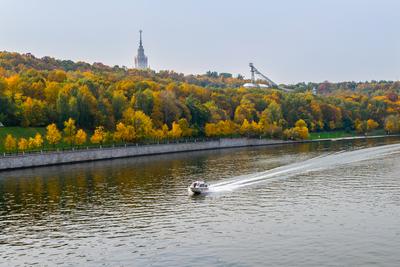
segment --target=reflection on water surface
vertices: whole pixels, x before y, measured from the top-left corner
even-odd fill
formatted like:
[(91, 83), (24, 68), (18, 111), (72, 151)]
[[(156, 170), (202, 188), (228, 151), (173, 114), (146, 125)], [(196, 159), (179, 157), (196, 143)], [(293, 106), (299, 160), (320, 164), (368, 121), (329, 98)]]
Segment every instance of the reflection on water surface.
[[(400, 248), (400, 228), (397, 223), (400, 213), (400, 173), (399, 150), (395, 145), (333, 155), (332, 152), (347, 151), (397, 143), (396, 138), (386, 140), (305, 144), (280, 147), (265, 147), (209, 151), (107, 161), (21, 170), (0, 173), (0, 265), (55, 265), (158, 266), (174, 265), (195, 266), (241, 266), (278, 265), (304, 266), (317, 265), (399, 265), (400, 259), (397, 252)], [(188, 197), (186, 188), (191, 181), (205, 179), (215, 185), (231, 185), (223, 190), (199, 197)], [(362, 157), (363, 161), (351, 160)]]

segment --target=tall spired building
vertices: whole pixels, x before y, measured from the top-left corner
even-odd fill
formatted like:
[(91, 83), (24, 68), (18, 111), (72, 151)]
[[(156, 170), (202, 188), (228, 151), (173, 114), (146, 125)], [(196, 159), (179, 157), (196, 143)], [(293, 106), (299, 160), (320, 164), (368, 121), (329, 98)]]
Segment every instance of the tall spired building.
[(145, 55), (144, 53), (144, 49), (142, 43), (142, 30), (140, 30), (140, 41), (137, 55), (135, 58), (135, 68), (140, 69), (144, 69), (148, 68), (148, 59)]

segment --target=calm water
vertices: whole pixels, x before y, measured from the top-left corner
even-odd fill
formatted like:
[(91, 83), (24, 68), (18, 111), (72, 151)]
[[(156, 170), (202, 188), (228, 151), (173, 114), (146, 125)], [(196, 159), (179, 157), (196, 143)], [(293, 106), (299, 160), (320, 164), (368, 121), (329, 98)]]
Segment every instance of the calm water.
[[(49, 266), (59, 265), (70, 266), (323, 266), (400, 266), (400, 143), (399, 139), (375, 141), (339, 142), (330, 143), (199, 152), (142, 158), (134, 158), (0, 173), (0, 266), (24, 266), (28, 265)], [(199, 197), (189, 197), (186, 189), (189, 183), (201, 177), (212, 183), (211, 194)]]

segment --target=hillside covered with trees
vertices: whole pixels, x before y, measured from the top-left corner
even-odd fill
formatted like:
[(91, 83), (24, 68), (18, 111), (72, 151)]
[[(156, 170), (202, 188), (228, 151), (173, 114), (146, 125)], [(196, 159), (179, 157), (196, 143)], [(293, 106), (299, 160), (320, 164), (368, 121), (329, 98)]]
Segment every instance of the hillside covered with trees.
[[(101, 132), (111, 140), (135, 142), (147, 139), (156, 139), (201, 136), (219, 137), (228, 136), (257, 136), (298, 139), (307, 137), (309, 132), (343, 130), (364, 133), (377, 128), (384, 128), (391, 134), (399, 131), (400, 102), (399, 97), (400, 83), (385, 81), (376, 82), (314, 83), (290, 85), (285, 86), (294, 89), (294, 93), (283, 92), (275, 89), (248, 89), (241, 87), (246, 81), (242, 76), (234, 77), (228, 73), (209, 72), (203, 75), (185, 75), (169, 71), (138, 70), (115, 66), (109, 67), (99, 63), (92, 64), (53, 59), (49, 57), (37, 58), (30, 54), (0, 52), (0, 122), (7, 126), (44, 127), (52, 125), (61, 131), (67, 123), (80, 130), (80, 139), (91, 138), (83, 136), (82, 132), (94, 134)], [(311, 94), (312, 87), (317, 89), (318, 95)], [(37, 143), (41, 142), (37, 136)]]

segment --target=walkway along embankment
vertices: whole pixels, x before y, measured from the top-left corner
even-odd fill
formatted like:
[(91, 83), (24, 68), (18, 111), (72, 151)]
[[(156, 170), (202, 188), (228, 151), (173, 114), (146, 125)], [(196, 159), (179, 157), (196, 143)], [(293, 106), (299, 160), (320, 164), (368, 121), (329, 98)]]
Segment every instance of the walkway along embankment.
[(386, 136), (371, 136), (363, 137), (348, 137), (332, 139), (307, 140), (303, 141), (290, 141), (263, 139), (249, 139), (245, 138), (223, 139), (207, 141), (180, 142), (165, 144), (138, 145), (118, 147), (98, 148), (83, 149), (77, 150), (44, 152), (20, 154), (0, 157), (0, 171), (14, 169), (53, 165), (74, 163), (130, 157), (143, 156), (173, 153), (195, 151), (231, 148), (258, 146), (263, 146), (287, 144), (314, 142), (334, 141), (358, 139), (377, 138), (382, 138)]
[(208, 141), (185, 142), (181, 142), (165, 144), (137, 145), (122, 147), (97, 148), (83, 149), (77, 150), (30, 153), (0, 157), (0, 171), (5, 170), (24, 168), (72, 163), (120, 158), (152, 155), (173, 153), (195, 151), (240, 147), (261, 146), (291, 143), (291, 141), (259, 139), (234, 138), (236, 139), (223, 139)]

